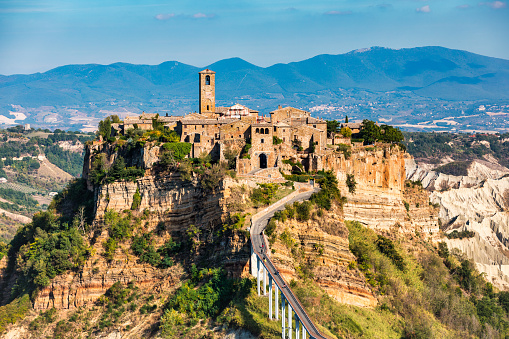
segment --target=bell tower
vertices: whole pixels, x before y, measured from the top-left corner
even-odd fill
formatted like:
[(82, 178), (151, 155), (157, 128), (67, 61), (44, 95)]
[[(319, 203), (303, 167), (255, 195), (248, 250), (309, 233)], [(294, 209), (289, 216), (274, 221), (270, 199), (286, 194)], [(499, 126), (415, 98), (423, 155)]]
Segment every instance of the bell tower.
[(208, 69), (199, 72), (199, 100), (200, 102), (199, 113), (215, 113), (215, 72)]

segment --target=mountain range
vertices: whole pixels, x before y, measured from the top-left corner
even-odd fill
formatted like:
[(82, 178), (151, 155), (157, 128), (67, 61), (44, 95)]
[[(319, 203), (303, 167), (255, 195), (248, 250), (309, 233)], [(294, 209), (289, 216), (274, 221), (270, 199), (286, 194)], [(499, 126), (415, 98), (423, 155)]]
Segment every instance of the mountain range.
[[(509, 61), (441, 47), (422, 47), (397, 50), (379, 47), (373, 47), (338, 55), (323, 54), (303, 61), (260, 67), (239, 58), (225, 59), (203, 67), (197, 67), (174, 61), (165, 62), (158, 65), (138, 65), (126, 63), (116, 63), (108, 65), (90, 64), (61, 66), (43, 73), (19, 75), (0, 76), (0, 114), (8, 116), (13, 104), (25, 107), (86, 107), (94, 102), (94, 108), (101, 107), (101, 103), (114, 101), (116, 105), (143, 104), (156, 110), (170, 107), (160, 102), (173, 102), (186, 101), (185, 108), (193, 108), (198, 98), (198, 72), (206, 67), (216, 71), (216, 97), (219, 104), (256, 102), (256, 107), (274, 106), (275, 101), (290, 104), (297, 98), (308, 100), (321, 104), (338, 97), (346, 91), (354, 97), (358, 93), (403, 93), (424, 99), (438, 99), (450, 101), (509, 100)], [(325, 100), (315, 100), (325, 94)]]

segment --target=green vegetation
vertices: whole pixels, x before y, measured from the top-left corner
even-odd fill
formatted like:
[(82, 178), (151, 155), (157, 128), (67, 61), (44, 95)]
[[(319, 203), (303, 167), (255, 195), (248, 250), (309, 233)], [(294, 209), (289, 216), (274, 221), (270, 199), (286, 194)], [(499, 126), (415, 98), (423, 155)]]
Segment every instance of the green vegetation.
[(405, 132), (405, 144), (408, 148), (408, 152), (416, 158), (426, 158), (429, 162), (439, 163), (444, 158), (449, 157), (457, 161), (470, 161), (476, 159), (483, 159), (483, 155), (492, 155), (501, 165), (509, 167), (509, 159), (506, 154), (509, 154), (509, 134), (466, 134), (460, 133), (456, 134), (450, 133), (441, 133)]
[(28, 213), (37, 211), (38, 202), (34, 199), (29, 194), (9, 188), (4, 188), (0, 187), (0, 197), (9, 201), (10, 202), (0, 202), (0, 208), (10, 211), (19, 212), (28, 212)]
[(260, 187), (253, 190), (250, 196), (251, 201), (257, 206), (264, 205), (269, 205), (280, 185), (276, 183), (269, 183), (265, 184), (261, 183), (257, 183)]
[(16, 256), (18, 268), (20, 275), (13, 290), (16, 296), (33, 290), (37, 288), (47, 286), (52, 278), (69, 270), (81, 267), (90, 253), (90, 249), (86, 244), (77, 223), (70, 225), (61, 221), (51, 209), (47, 211), (35, 214), (31, 223), (25, 225), (16, 235), (10, 244), (9, 257)]
[[(474, 265), (459, 253), (450, 254), (445, 243), (439, 243), (438, 253), (426, 243), (417, 243), (410, 247), (420, 246), (418, 259), (407, 253), (396, 241), (380, 235), (356, 222), (346, 221), (349, 232), (350, 249), (357, 259), (357, 266), (364, 274), (368, 282), (380, 297), (380, 308), (376, 311), (381, 315), (393, 315), (399, 317), (401, 336), (407, 338), (417, 338), (471, 336), (482, 337), (495, 332), (494, 337), (503, 337), (508, 334), (509, 316), (505, 307), (506, 293), (495, 293), (491, 284), (486, 282), (481, 274), (476, 271)], [(360, 332), (352, 335), (356, 337), (361, 336), (365, 328), (359, 327)]]
[(243, 305), (243, 301), (252, 288), (252, 284), (251, 280), (245, 279), (240, 280), (227, 278), (225, 272), (220, 269), (205, 269), (199, 270), (193, 264), (190, 271), (190, 280), (182, 285), (169, 300), (160, 323), (160, 328), (163, 335), (168, 338), (178, 337), (190, 327), (192, 327), (197, 323), (198, 319), (211, 318), (224, 326), (236, 326), (240, 325), (239, 320), (235, 317), (240, 313), (236, 308)]
[(398, 129), (392, 126), (384, 125), (378, 126), (375, 122), (365, 119), (362, 124), (363, 124), (362, 128), (360, 132), (360, 136), (364, 141), (365, 144), (372, 144), (378, 141), (392, 143), (398, 143), (404, 140), (403, 133)]
[(337, 178), (331, 170), (326, 172), (320, 172), (316, 179), (317, 183), (319, 183), (321, 188), (319, 192), (315, 193), (310, 197), (310, 201), (315, 204), (319, 207), (328, 210), (330, 210), (332, 206), (332, 202), (335, 201), (341, 204), (341, 207), (345, 201), (342, 197), (337, 185), (338, 185)]
[(353, 194), (354, 194), (356, 190), (356, 186), (357, 184), (355, 180), (354, 174), (347, 174), (346, 184), (348, 188), (350, 193)]
[(283, 140), (277, 137), (278, 136), (273, 136), (273, 144), (276, 145), (282, 144)]
[(339, 144), (337, 148), (337, 152), (342, 152), (346, 160), (350, 159), (351, 155), (351, 146), (346, 144)]
[(475, 236), (475, 232), (467, 230), (464, 230), (459, 232), (456, 230), (455, 230), (450, 233), (447, 233), (445, 234), (447, 238), (452, 239), (458, 239), (471, 238)]
[(291, 165), (292, 167), (296, 167), (300, 169), (301, 172), (305, 171), (304, 170), (304, 168), (301, 162), (294, 162), (293, 160), (289, 159), (285, 159), (281, 161), (283, 162), (281, 163)]
[(351, 138), (352, 134), (352, 130), (348, 127), (342, 127), (340, 131), (340, 133), (343, 137), (347, 138)]
[(134, 166), (126, 168), (124, 158), (118, 155), (110, 168), (107, 167), (105, 154), (102, 153), (96, 156), (92, 164), (92, 168), (90, 172), (90, 179), (94, 184), (98, 185), (110, 183), (117, 181), (134, 181), (145, 174), (145, 170)]
[(335, 134), (337, 133), (341, 123), (335, 120), (327, 120), (327, 137), (330, 138)]
[(28, 294), (25, 294), (15, 299), (8, 304), (0, 307), (0, 333), (4, 332), (8, 324), (13, 324), (19, 320), (24, 318), (27, 313), (31, 307), (30, 299)]
[(467, 176), (468, 174), (468, 169), (471, 163), (471, 161), (456, 161), (438, 167), (434, 169), (434, 171), (450, 175), (459, 176)]
[(138, 256), (140, 262), (144, 262), (156, 267), (164, 269), (174, 265), (173, 256), (181, 249), (181, 244), (177, 243), (170, 239), (163, 245), (160, 248), (156, 249), (154, 245), (154, 241), (151, 233), (145, 233), (134, 237), (131, 247), (134, 254)]

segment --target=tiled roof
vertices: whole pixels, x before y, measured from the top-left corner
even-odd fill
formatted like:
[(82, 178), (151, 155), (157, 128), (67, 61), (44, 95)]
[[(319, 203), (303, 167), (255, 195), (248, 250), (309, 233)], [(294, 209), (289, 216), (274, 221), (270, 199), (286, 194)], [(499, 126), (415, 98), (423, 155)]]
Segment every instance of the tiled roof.
[(238, 119), (183, 119), (179, 121), (184, 125), (201, 125), (199, 124), (206, 125), (221, 124), (226, 124), (234, 122), (239, 121)]
[(343, 123), (342, 122), (341, 127), (349, 127), (351, 129), (360, 129), (362, 127), (362, 123)]
[(215, 74), (215, 72), (209, 69), (206, 69), (199, 72), (201, 74)]
[(307, 119), (307, 123), (310, 124), (326, 124), (326, 121), (322, 119), (312, 118), (314, 117), (308, 117)]

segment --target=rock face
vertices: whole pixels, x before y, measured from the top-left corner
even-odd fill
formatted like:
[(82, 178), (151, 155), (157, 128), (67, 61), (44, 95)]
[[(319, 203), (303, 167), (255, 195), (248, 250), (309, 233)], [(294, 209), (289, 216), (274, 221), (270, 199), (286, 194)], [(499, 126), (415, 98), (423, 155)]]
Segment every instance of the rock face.
[(376, 306), (376, 301), (362, 274), (356, 269), (349, 269), (349, 264), (357, 259), (349, 250), (348, 230), (344, 224), (340, 208), (336, 206), (329, 212), (325, 212), (323, 217), (316, 217), (306, 222), (299, 222), (295, 220), (288, 220), (284, 223), (279, 223), (276, 238), (279, 239), (282, 232), (288, 232), (294, 244), (290, 246), (278, 240), (270, 248), (276, 250), (271, 256), (286, 282), (296, 278), (307, 270), (311, 271), (314, 279), (330, 296), (340, 302), (358, 306)]
[(95, 215), (96, 219), (101, 219), (106, 211), (110, 209), (117, 211), (130, 210), (133, 206), (134, 195), (138, 192), (141, 199), (137, 208), (138, 211), (149, 210), (152, 221), (156, 223), (162, 220), (169, 227), (169, 231), (182, 231), (193, 225), (200, 227), (212, 223), (220, 222), (223, 212), (222, 203), (224, 194), (220, 188), (214, 193), (203, 190), (196, 180), (192, 181), (181, 180), (180, 174), (167, 174), (169, 175), (156, 177), (148, 176), (139, 179), (134, 182), (116, 182), (101, 186), (96, 191), (96, 210)]
[(490, 161), (484, 160), (473, 160), (467, 170), (468, 176), (454, 176), (436, 172), (432, 170), (436, 165), (421, 163), (418, 164), (413, 158), (409, 157), (405, 160), (406, 179), (414, 181), (421, 181), (424, 188), (431, 190), (438, 190), (442, 188), (451, 188), (472, 187), (487, 179), (494, 179), (499, 178), (508, 173), (509, 169), (498, 164), (494, 158), (486, 157)]
[[(424, 192), (417, 194), (406, 189), (405, 184), (406, 173), (405, 168), (405, 161), (410, 156), (396, 147), (392, 149), (388, 146), (382, 148), (378, 147), (370, 151), (365, 148), (353, 148), (351, 157), (347, 159), (343, 157), (330, 157), (323, 163), (328, 168), (332, 168), (337, 176), (342, 195), (348, 199), (343, 209), (345, 220), (356, 220), (376, 230), (390, 230), (395, 224), (402, 226), (399, 231), (412, 233), (418, 231), (429, 233), (436, 235), (439, 230), (437, 212), (429, 206), (428, 195)], [(346, 184), (347, 174), (353, 175), (357, 185), (354, 193), (350, 193)], [(410, 210), (406, 210), (405, 202), (409, 204)]]
[(481, 272), (486, 272), (489, 278), (497, 287), (505, 289), (509, 288), (509, 201), (509, 176), (498, 179), (489, 179), (476, 187), (455, 189), (443, 192), (434, 192), (431, 196), (431, 202), (440, 204), (440, 216), (445, 232), (449, 233), (455, 230), (459, 231), (468, 230), (476, 233), (473, 238), (447, 240), (449, 247), (459, 249), (473, 259)]

